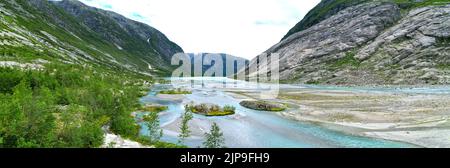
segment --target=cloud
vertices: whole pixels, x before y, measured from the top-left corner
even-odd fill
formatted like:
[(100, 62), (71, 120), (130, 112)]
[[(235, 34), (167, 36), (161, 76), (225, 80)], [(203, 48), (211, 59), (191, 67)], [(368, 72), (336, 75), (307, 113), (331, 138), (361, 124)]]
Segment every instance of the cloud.
[(156, 28), (165, 34), (173, 41), (178, 44), (187, 52), (219, 52), (226, 53), (247, 58), (252, 58), (261, 53), (278, 42), (287, 32), (291, 28), (302, 19), (305, 14), (317, 4), (320, 0), (238, 0), (132, 0), (80, 0), (84, 3), (88, 5), (116, 12), (132, 19), (146, 23)]

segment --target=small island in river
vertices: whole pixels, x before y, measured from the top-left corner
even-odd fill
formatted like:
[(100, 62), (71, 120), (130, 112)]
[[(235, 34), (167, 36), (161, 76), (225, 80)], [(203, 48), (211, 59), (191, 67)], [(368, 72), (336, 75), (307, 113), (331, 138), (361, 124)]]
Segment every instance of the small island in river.
[(158, 93), (161, 94), (168, 94), (172, 95), (177, 94), (192, 94), (192, 92), (187, 90), (183, 90), (179, 88), (176, 89), (168, 90), (159, 91)]
[(231, 115), (235, 114), (235, 107), (229, 105), (225, 105), (223, 108), (217, 105), (211, 104), (207, 104), (203, 103), (203, 104), (196, 105), (192, 104), (187, 105), (184, 107), (194, 113), (207, 116), (224, 116)]
[(277, 112), (286, 110), (287, 107), (284, 105), (279, 103), (275, 103), (271, 102), (258, 100), (259, 101), (243, 101), (239, 103), (242, 106), (250, 109), (262, 111), (270, 111)]

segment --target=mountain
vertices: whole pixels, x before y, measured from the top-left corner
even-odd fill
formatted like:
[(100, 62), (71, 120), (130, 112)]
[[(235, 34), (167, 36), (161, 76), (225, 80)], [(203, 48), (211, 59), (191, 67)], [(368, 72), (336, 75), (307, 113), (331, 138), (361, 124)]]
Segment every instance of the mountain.
[[(222, 68), (223, 75), (219, 75), (225, 77), (227, 72), (227, 64), (226, 66), (227, 60), (232, 60), (245, 63), (243, 66), (249, 62), (247, 59), (223, 53), (197, 53), (199, 54), (192, 53), (188, 53), (191, 59), (191, 63), (192, 63), (194, 67), (194, 64), (201, 65), (203, 65), (202, 67), (202, 74), (203, 74), (209, 69), (216, 64), (213, 61), (212, 65), (204, 65), (202, 64), (209, 64), (205, 62), (205, 58), (209, 55), (211, 54), (214, 55), (219, 55), (222, 57), (222, 61), (223, 65), (222, 64), (223, 70)], [(240, 69), (238, 64), (234, 64), (233, 66), (234, 68), (233, 72), (237, 72), (239, 68)], [(195, 57), (201, 57), (199, 56), (203, 57), (200, 59), (195, 59)], [(195, 62), (195, 61), (199, 61), (200, 62)]]
[[(450, 6), (448, 1), (440, 0), (388, 1), (366, 1), (324, 0), (316, 7), (298, 24), (291, 30), (283, 40), (266, 51), (266, 53), (280, 53), (280, 77), (282, 81), (292, 83), (355, 85), (413, 85), (450, 84)], [(255, 59), (250, 62), (256, 63)]]
[(81, 147), (90, 148), (112, 145), (106, 140), (111, 136), (136, 141), (153, 147), (175, 147), (177, 145), (148, 139), (139, 134), (140, 127), (136, 122), (133, 112), (143, 109), (139, 99), (148, 93), (149, 85), (156, 80), (152, 77), (169, 74), (174, 67), (169, 65), (172, 54), (183, 51), (179, 46), (167, 39), (165, 35), (150, 26), (131, 20), (112, 12), (89, 7), (77, 1), (17, 0), (0, 0), (0, 148), (53, 148)]
[(321, 2), (310, 11), (306, 15), (303, 20), (302, 20), (293, 27), (283, 38), (283, 40), (295, 33), (305, 30), (310, 27), (326, 19), (344, 9), (348, 7), (368, 1), (369, 0), (322, 0)]
[[(170, 58), (175, 53), (184, 51), (178, 45), (172, 42), (162, 33), (154, 28), (142, 23), (128, 19), (116, 13), (87, 6), (78, 1), (70, 0), (57, 1), (37, 0), (12, 0), (0, 2), (0, 8), (2, 15), (0, 24), (1, 30), (1, 50), (5, 59), (22, 63), (30, 63), (37, 64), (34, 60), (56, 61), (73, 64), (105, 67), (112, 70), (129, 71), (150, 75), (166, 74), (174, 68), (170, 66)], [(14, 56), (16, 51), (25, 52), (27, 58)]]

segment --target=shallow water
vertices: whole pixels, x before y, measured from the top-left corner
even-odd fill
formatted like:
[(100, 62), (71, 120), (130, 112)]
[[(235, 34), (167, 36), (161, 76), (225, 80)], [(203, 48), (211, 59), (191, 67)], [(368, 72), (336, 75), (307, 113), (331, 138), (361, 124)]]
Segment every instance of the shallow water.
[[(251, 90), (250, 84), (243, 82), (238, 82), (226, 79), (206, 78), (192, 78), (195, 80), (204, 80), (205, 83), (209, 84), (213, 87), (199, 88), (193, 89), (193, 94), (187, 96), (181, 101), (173, 101), (161, 100), (156, 97), (157, 90), (164, 90), (173, 86), (160, 84), (154, 86), (149, 94), (141, 99), (141, 103), (156, 103), (169, 106), (168, 110), (160, 114), (160, 122), (165, 134), (161, 140), (176, 143), (178, 133), (168, 130), (166, 126), (176, 121), (184, 111), (183, 104), (193, 101), (196, 103), (213, 103), (221, 106), (228, 105), (232, 105), (236, 107), (236, 114), (231, 116), (215, 117), (208, 117), (194, 114), (197, 123), (195, 124), (207, 127), (214, 121), (220, 126), (225, 138), (226, 147), (237, 147), (252, 148), (256, 147), (271, 148), (277, 147), (284, 148), (289, 148), (293, 147), (297, 148), (338, 147), (377, 148), (392, 148), (414, 147), (413, 145), (404, 143), (351, 135), (331, 130), (315, 124), (290, 120), (279, 116), (271, 112), (257, 111), (245, 108), (239, 105), (239, 101), (226, 93), (223, 89), (218, 89), (217, 86), (222, 84), (223, 81), (237, 83), (237, 88), (243, 88)], [(191, 147), (197, 147), (202, 146), (203, 138), (194, 136), (187, 139), (185, 144)], [(279, 87), (292, 89), (309, 87), (305, 86), (283, 85)], [(142, 129), (140, 133), (145, 135), (148, 131), (141, 122)], [(179, 83), (175, 86), (187, 87), (191, 83)]]

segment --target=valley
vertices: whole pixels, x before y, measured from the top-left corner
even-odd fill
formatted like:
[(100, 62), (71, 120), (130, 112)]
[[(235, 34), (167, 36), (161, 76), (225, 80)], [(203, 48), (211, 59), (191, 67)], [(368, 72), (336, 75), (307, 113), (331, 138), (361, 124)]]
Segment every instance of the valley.
[[(250, 60), (222, 53), (218, 54), (215, 62), (204, 54), (187, 53), (158, 29), (128, 18), (112, 11), (95, 8), (75, 0), (50, 1), (46, 0), (10, 0), (0, 2), (0, 148), (195, 148), (199, 147), (216, 148), (449, 148), (450, 142), (450, 5), (448, 0), (323, 0), (315, 7), (276, 44), (263, 53), (279, 54), (280, 58), (269, 63), (278, 63), (279, 74), (271, 71), (264, 74), (250, 73), (250, 69), (264, 70), (270, 68), (257, 56)], [(190, 62), (201, 66), (179, 70), (191, 78), (169, 77), (176, 68), (172, 55), (185, 54)], [(252, 79), (269, 74), (280, 79), (269, 83), (257, 83), (233, 79), (234, 75)], [(262, 98), (260, 85), (276, 87), (276, 97)], [(215, 77), (204, 77), (198, 72), (207, 72)], [(233, 66), (224, 66), (229, 61)]]

